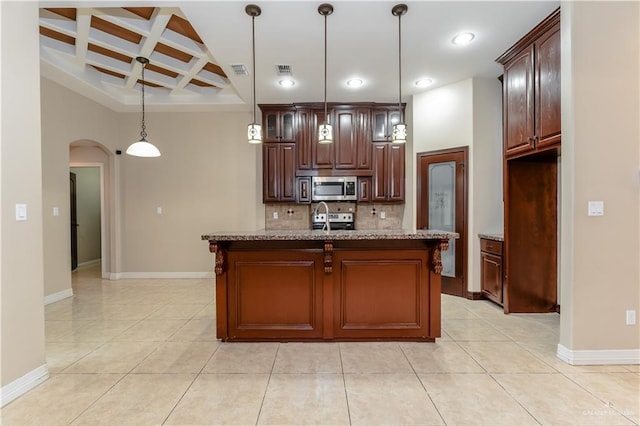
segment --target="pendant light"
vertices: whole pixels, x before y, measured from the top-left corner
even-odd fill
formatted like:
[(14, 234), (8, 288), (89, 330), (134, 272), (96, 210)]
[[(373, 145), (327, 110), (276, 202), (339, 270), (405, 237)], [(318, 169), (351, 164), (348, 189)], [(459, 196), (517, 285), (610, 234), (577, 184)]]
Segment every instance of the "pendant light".
[(319, 126), (318, 133), (318, 143), (323, 144), (329, 144), (333, 142), (333, 134), (332, 127), (329, 122), (327, 107), (327, 16), (333, 13), (333, 6), (330, 4), (321, 4), (318, 8), (318, 12), (324, 16), (324, 122)]
[(392, 143), (406, 143), (407, 127), (403, 119), (403, 113), (401, 101), (402, 97), (402, 93), (401, 89), (402, 83), (401, 50), (401, 17), (407, 12), (408, 8), (406, 4), (397, 4), (392, 9), (392, 13), (394, 16), (398, 16), (398, 66), (399, 72), (398, 89), (399, 87), (398, 105), (400, 117), (399, 123), (393, 125), (392, 134)]
[(142, 57), (137, 57), (136, 60), (142, 64), (142, 111), (141, 130), (140, 134), (141, 138), (140, 140), (130, 145), (126, 150), (126, 154), (139, 157), (159, 157), (161, 154), (159, 150), (152, 144), (146, 140), (147, 132), (146, 134), (145, 117), (145, 79), (144, 74), (146, 66), (149, 62), (149, 59)]
[(253, 122), (248, 125), (248, 131), (247, 133), (248, 143), (253, 144), (258, 144), (262, 143), (262, 134), (261, 125), (256, 122), (256, 83), (255, 50), (255, 17), (261, 15), (261, 10), (259, 6), (252, 4), (250, 4), (245, 7), (245, 12), (252, 17), (252, 63), (253, 85)]

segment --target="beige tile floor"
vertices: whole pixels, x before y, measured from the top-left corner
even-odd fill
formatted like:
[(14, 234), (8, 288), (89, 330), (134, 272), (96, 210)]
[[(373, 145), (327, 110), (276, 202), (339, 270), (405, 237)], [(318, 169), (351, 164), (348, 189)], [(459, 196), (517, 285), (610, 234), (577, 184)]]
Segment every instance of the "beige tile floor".
[(555, 357), (559, 323), (559, 315), (505, 315), (493, 303), (442, 296), (442, 338), (435, 343), (221, 343), (215, 339), (214, 280), (138, 280), (102, 281), (96, 268), (73, 272), (74, 297), (46, 306), (46, 353), (51, 379), (4, 407), (0, 413), (0, 425), (55, 425), (298, 425), (302, 424), (405, 425), (633, 425), (640, 423), (640, 371), (638, 366), (569, 366)]

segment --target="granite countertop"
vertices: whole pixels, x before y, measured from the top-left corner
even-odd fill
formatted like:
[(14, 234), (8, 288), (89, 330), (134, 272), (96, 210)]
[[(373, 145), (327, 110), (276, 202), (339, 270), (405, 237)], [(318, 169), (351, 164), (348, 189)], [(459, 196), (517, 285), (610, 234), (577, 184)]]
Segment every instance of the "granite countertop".
[(503, 242), (504, 240), (504, 235), (501, 233), (480, 233), (478, 234), (479, 238)]
[(322, 240), (419, 240), (460, 238), (458, 233), (436, 230), (337, 230), (333, 231), (311, 230), (300, 230), (296, 231), (278, 230), (260, 230), (258, 231), (223, 231), (202, 235), (202, 240), (217, 241), (255, 241)]

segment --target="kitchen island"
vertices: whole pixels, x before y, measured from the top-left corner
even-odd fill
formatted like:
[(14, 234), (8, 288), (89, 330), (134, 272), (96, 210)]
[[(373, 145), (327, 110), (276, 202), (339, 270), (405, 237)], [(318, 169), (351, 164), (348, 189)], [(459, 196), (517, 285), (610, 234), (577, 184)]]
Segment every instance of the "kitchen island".
[(215, 256), (217, 326), (217, 337), (226, 341), (365, 341), (385, 340), (434, 341), (440, 334), (441, 251), (447, 249), (449, 239), (459, 237), (456, 233), (428, 230), (406, 231), (359, 231), (280, 231), (222, 232), (203, 235), (201, 239), (209, 241), (209, 249)]

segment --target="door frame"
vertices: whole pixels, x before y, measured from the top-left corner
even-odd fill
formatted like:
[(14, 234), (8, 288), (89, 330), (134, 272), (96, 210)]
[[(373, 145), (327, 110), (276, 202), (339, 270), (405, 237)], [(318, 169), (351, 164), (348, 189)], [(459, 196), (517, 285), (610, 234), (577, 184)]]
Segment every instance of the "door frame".
[(421, 212), (428, 211), (428, 188), (423, 188), (423, 183), (427, 177), (422, 174), (420, 163), (423, 158), (438, 156), (448, 154), (462, 154), (463, 158), (462, 166), (464, 169), (462, 186), (464, 187), (462, 191), (457, 191), (456, 198), (456, 204), (462, 203), (462, 229), (458, 231), (460, 237), (457, 241), (456, 247), (461, 247), (462, 253), (462, 297), (469, 298), (474, 295), (468, 289), (468, 206), (468, 192), (469, 188), (468, 181), (469, 172), (468, 163), (468, 146), (456, 147), (416, 153), (416, 221), (417, 229), (423, 229), (428, 227), (428, 215), (424, 216)]
[(69, 162), (69, 169), (74, 168), (87, 168), (94, 167), (99, 168), (100, 180), (100, 230), (101, 244), (100, 248), (101, 252), (101, 277), (105, 277), (105, 270), (107, 263), (107, 259), (106, 238), (109, 238), (106, 234), (106, 217), (105, 194), (104, 164), (99, 162)]

